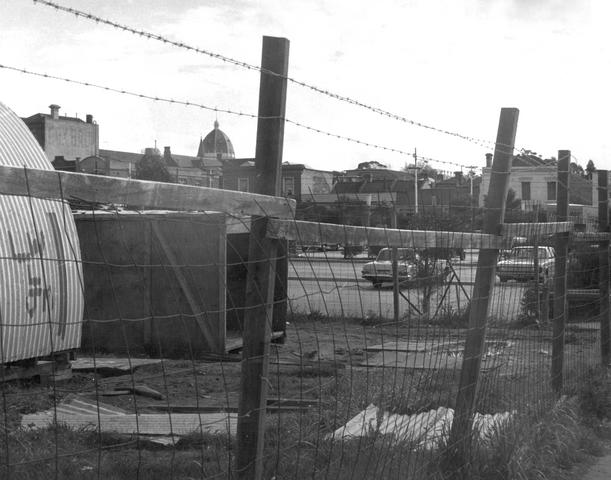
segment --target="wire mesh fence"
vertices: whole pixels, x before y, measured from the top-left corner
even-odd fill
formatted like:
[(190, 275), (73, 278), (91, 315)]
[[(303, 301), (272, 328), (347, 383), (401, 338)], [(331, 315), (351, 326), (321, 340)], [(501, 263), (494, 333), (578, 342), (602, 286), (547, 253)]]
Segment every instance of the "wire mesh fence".
[[(2, 339), (18, 336), (26, 329), (49, 328), (47, 342), (62, 334), (57, 314), (61, 307), (49, 289), (53, 272), (70, 263), (79, 265), (78, 288), (84, 303), (80, 348), (60, 352), (51, 345), (48, 355), (7, 363), (3, 349), (0, 469), (4, 478), (241, 478), (236, 466), (240, 437), (251, 433), (239, 427), (241, 419), (258, 413), (241, 409), (245, 383), (254, 381), (244, 376), (244, 325), (254, 296), (266, 309), (271, 342), (257, 360), (265, 364), (258, 382), (265, 386), (264, 424), (263, 478), (435, 478), (451, 446), (450, 437), (465, 360), (465, 342), (473, 331), (471, 307), (478, 275), (488, 275), (479, 262), (482, 251), (495, 251), (494, 280), (490, 286), (472, 428), (459, 439), (472, 452), (493, 447), (501, 432), (522, 419), (534, 421), (559, 399), (551, 380), (557, 319), (556, 252), (559, 236), (570, 231), (564, 294), (568, 313), (563, 333), (562, 373), (565, 390), (601, 361), (601, 319), (609, 318), (602, 299), (601, 257), (608, 255), (608, 239), (592, 224), (576, 234), (573, 222), (505, 224), (503, 235), (426, 229), (424, 213), (398, 218), (400, 229), (269, 219), (267, 238), (277, 246), (275, 258), (249, 259), (251, 218), (233, 213), (148, 210), (146, 206), (90, 204), (72, 199), (74, 228), (68, 220), (55, 223), (72, 242), (59, 258), (37, 226), (33, 211), (21, 212), (32, 249), (3, 252), (3, 269), (11, 265), (37, 273), (38, 285), (13, 285), (38, 299), (39, 315), (26, 325), (13, 322), (2, 312)], [(273, 263), (274, 290), (265, 297), (249, 283), (249, 274)], [(20, 380), (9, 381), (18, 370)]]

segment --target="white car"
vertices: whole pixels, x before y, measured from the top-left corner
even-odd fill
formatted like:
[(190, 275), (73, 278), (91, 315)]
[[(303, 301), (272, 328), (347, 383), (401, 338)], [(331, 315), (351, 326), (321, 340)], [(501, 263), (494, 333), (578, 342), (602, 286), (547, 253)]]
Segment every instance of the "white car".
[(535, 246), (517, 246), (512, 248), (509, 254), (505, 259), (498, 262), (496, 272), (501, 282), (505, 282), (510, 279), (523, 280), (537, 279), (544, 282), (552, 278), (554, 274), (555, 260), (555, 251), (553, 247), (547, 246), (541, 246), (537, 247), (538, 265), (538, 274), (535, 273)]
[[(375, 288), (380, 288), (383, 282), (393, 282), (392, 271), (392, 248), (382, 248), (379, 252), (375, 260), (364, 265), (362, 269), (362, 277), (371, 282)], [(420, 256), (413, 248), (397, 248), (398, 258), (398, 274), (399, 282), (404, 283), (416, 278)]]

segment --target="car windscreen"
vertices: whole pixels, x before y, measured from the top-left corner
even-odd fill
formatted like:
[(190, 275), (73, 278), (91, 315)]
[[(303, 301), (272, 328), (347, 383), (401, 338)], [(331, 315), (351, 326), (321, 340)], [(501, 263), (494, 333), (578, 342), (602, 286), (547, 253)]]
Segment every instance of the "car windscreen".
[[(510, 257), (514, 259), (534, 259), (534, 252), (535, 252), (534, 248), (514, 248), (511, 252)], [(539, 258), (546, 258), (547, 256), (545, 249), (539, 247), (538, 252)]]

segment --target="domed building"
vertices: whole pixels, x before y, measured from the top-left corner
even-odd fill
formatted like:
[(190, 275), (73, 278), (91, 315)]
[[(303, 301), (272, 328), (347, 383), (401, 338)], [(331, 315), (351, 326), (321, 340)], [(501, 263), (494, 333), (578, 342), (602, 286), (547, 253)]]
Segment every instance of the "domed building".
[(231, 141), (227, 135), (223, 131), (219, 129), (219, 124), (217, 120), (214, 121), (214, 129), (207, 134), (205, 138), (201, 139), (196, 157), (205, 158), (213, 158), (222, 161), (235, 158), (235, 152)]

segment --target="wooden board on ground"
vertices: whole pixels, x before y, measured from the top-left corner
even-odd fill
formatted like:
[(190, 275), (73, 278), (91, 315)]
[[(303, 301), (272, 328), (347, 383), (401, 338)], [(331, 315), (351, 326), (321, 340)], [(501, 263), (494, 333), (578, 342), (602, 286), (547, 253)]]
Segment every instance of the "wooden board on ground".
[(69, 380), (72, 376), (72, 371), (70, 364), (66, 364), (61, 362), (55, 362), (51, 360), (36, 360), (30, 365), (22, 365), (16, 364), (8, 366), (2, 366), (0, 363), (0, 382), (34, 378), (39, 377), (41, 385), (46, 385), (51, 381), (56, 381)]
[(428, 350), (435, 349), (445, 346), (448, 347), (457, 345), (459, 341), (447, 343), (437, 340), (411, 340), (405, 341), (397, 340), (395, 341), (388, 341), (381, 344), (367, 346), (364, 350), (368, 352), (391, 351), (414, 352), (423, 352)]
[(93, 413), (79, 414), (58, 411), (55, 415), (51, 412), (46, 412), (24, 415), (22, 419), (22, 427), (27, 428), (45, 428), (57, 425), (64, 425), (74, 429), (92, 428), (103, 432), (123, 434), (162, 435), (184, 435), (201, 432), (211, 434), (225, 434), (236, 435), (237, 415), (233, 413), (212, 413), (190, 414), (173, 413), (155, 414), (102, 414), (98, 415)]
[[(234, 352), (243, 348), (243, 340), (242, 336), (237, 337), (227, 338), (225, 342), (225, 349), (226, 353)], [(272, 332), (271, 339), (272, 342), (281, 339), (285, 334), (285, 332), (280, 331)]]
[(99, 373), (118, 374), (123, 374), (134, 370), (140, 367), (159, 364), (161, 363), (161, 359), (137, 358), (95, 357), (82, 357), (72, 361), (72, 370), (77, 371), (86, 372), (95, 370)]
[[(444, 344), (440, 342), (436, 347), (423, 351), (394, 351), (383, 350), (376, 353), (360, 364), (360, 366), (371, 367), (396, 368), (436, 370), (443, 369), (457, 369), (462, 367), (464, 342), (456, 341)], [(490, 368), (498, 365), (498, 357), (514, 344), (510, 341), (487, 341), (482, 357), (482, 369)]]
[(361, 366), (372, 367), (395, 368), (418, 369), (432, 369), (436, 370), (443, 369), (452, 369), (459, 368), (462, 364), (462, 356), (458, 355), (450, 355), (437, 352), (419, 352), (383, 351), (374, 355), (362, 363)]
[[(206, 404), (179, 404), (161, 404), (157, 405), (149, 405), (144, 408), (160, 411), (178, 413), (202, 413), (225, 412), (238, 412), (238, 408), (236, 405)], [(274, 398), (267, 398), (267, 411), (276, 413), (306, 410), (319, 404), (322, 401), (318, 399), (296, 399)]]

